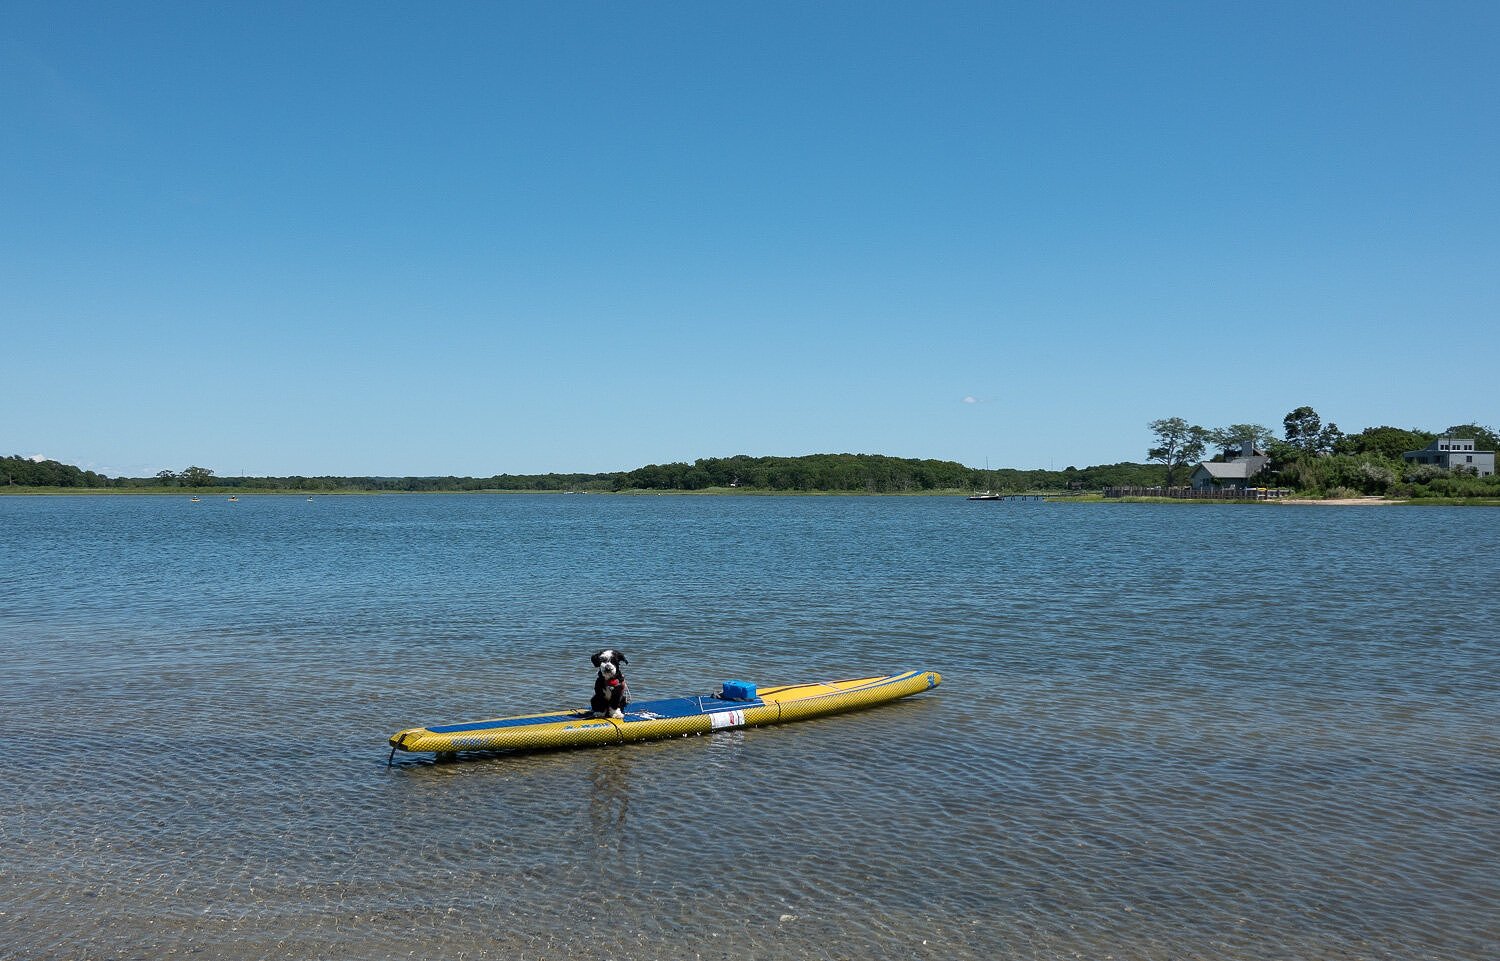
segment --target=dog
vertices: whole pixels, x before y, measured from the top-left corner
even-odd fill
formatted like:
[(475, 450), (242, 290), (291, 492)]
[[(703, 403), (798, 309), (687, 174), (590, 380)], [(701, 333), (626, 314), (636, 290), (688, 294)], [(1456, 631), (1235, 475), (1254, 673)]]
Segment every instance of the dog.
[(595, 679), (593, 696), (590, 703), (592, 714), (597, 717), (622, 718), (624, 708), (630, 701), (629, 691), (621, 666), (629, 662), (623, 652), (611, 649), (603, 649), (594, 654), (590, 660), (599, 669)]

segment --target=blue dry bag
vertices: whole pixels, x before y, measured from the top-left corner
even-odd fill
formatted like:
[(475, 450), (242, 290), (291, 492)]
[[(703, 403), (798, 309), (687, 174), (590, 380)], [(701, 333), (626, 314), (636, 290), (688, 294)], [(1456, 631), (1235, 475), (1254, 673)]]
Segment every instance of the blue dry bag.
[(722, 698), (726, 700), (749, 701), (757, 699), (756, 685), (754, 683), (736, 680), (722, 682)]

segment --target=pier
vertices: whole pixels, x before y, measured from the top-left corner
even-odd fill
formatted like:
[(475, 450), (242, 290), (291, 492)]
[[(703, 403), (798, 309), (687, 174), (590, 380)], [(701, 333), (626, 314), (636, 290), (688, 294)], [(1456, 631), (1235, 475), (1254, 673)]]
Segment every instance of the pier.
[(1236, 501), (1255, 500), (1275, 500), (1288, 496), (1292, 491), (1279, 488), (1234, 488), (1198, 489), (1187, 487), (1110, 487), (1103, 490), (1104, 498), (1146, 497), (1189, 499), (1232, 500)]

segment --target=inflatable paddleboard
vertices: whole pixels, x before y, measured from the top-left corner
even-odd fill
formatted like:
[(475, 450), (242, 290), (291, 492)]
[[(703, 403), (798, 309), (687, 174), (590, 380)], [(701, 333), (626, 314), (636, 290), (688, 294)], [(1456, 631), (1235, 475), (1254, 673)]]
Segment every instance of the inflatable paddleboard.
[(630, 703), (621, 718), (596, 717), (587, 711), (569, 711), (527, 715), (402, 730), (389, 739), (392, 750), (450, 755), (461, 751), (529, 750), (606, 745), (634, 741), (709, 733), (723, 729), (778, 724), (865, 708), (935, 688), (942, 680), (936, 672), (913, 671), (900, 674), (759, 688), (743, 681), (729, 681), (716, 693)]

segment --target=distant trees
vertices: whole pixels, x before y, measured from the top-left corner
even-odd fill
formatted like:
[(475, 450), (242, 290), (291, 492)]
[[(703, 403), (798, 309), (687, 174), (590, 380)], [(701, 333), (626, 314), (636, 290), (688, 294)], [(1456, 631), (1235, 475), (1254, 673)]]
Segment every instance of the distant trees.
[(1061, 471), (1005, 469), (980, 471), (956, 462), (849, 453), (808, 455), (797, 457), (753, 457), (745, 455), (646, 466), (617, 476), (615, 490), (697, 490), (732, 487), (751, 490), (881, 493), (914, 493), (937, 490), (963, 490), (984, 487), (998, 491), (1097, 489), (1108, 486), (1154, 486), (1162, 484), (1162, 469), (1149, 465), (1127, 463)]
[(973, 489), (982, 485), (999, 491), (1090, 490), (1113, 486), (1160, 486), (1165, 473), (1159, 465), (1123, 463), (1057, 471), (1006, 469), (983, 471), (950, 461), (850, 454), (819, 454), (796, 457), (752, 457), (706, 458), (693, 462), (649, 465), (627, 472), (524, 475), (502, 474), (485, 477), (430, 476), (426, 477), (309, 476), (218, 477), (211, 469), (194, 466), (181, 471), (163, 470), (146, 477), (112, 479), (53, 461), (39, 463), (18, 456), (0, 459), (0, 485), (45, 487), (194, 488), (214, 487), (233, 490), (434, 492), (439, 491), (539, 491), (697, 490), (731, 487), (748, 490), (892, 493)]
[(111, 484), (107, 476), (49, 459), (39, 461), (17, 455), (0, 458), (0, 485), (70, 488), (83, 488), (102, 487)]
[(861, 492), (893, 493), (941, 489), (964, 489), (978, 486), (985, 475), (957, 462), (909, 459), (867, 454), (819, 454), (796, 457), (755, 457), (740, 455), (728, 458), (704, 458), (689, 464), (683, 462), (648, 465), (619, 475), (614, 483), (615, 490), (698, 490), (733, 486), (761, 490)]
[(1172, 486), (1176, 468), (1201, 460), (1209, 438), (1209, 432), (1201, 427), (1189, 424), (1183, 418), (1175, 417), (1152, 421), (1149, 425), (1157, 444), (1147, 451), (1148, 461), (1163, 463), (1166, 467), (1166, 486)]
[(1437, 435), (1425, 431), (1384, 426), (1366, 428), (1358, 434), (1344, 435), (1334, 444), (1333, 453), (1343, 455), (1375, 454), (1393, 461), (1400, 461), (1403, 453), (1424, 448), (1432, 442)]
[[(1088, 490), (1095, 490), (1111, 487), (1156, 487), (1165, 484), (1165, 472), (1162, 466), (1128, 462), (1096, 466), (1076, 470), (1071, 468), (1063, 472), (1070, 488)], [(1034, 486), (1020, 489), (1038, 489)]]

